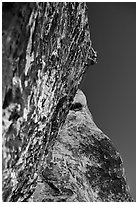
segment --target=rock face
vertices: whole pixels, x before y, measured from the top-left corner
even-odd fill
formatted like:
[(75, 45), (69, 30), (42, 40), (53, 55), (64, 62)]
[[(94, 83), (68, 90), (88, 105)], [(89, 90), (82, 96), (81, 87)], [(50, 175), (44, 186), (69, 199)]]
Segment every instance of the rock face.
[(44, 158), (47, 154), (51, 145), (56, 139), (59, 129), (64, 122), (72, 101), (80, 83), (83, 75), (89, 64), (94, 64), (96, 60), (96, 53), (92, 47), (90, 36), (87, 14), (87, 8), (86, 3), (75, 3), (57, 2), (17, 3), (13, 2), (11, 3), (3, 3), (3, 37), (2, 41), (3, 67), (3, 201), (27, 201), (33, 193), (36, 187), (39, 169)]
[(125, 179), (121, 160), (118, 153), (112, 145), (110, 140), (97, 128), (87, 107), (87, 103), (84, 94), (80, 91), (75, 95), (82, 78), (83, 75), (89, 65), (96, 63), (96, 53), (92, 47), (88, 23), (86, 3), (47, 2), (27, 3), (14, 3), (3, 3), (3, 37), (2, 41), (3, 67), (3, 119), (2, 123), (3, 127), (3, 153), (2, 157), (3, 169), (3, 201), (17, 202), (18, 201), (121, 201), (132, 201), (128, 191)]
[(78, 90), (73, 102), (72, 106), (68, 114), (65, 122), (62, 128), (60, 128), (58, 136), (56, 142), (50, 147), (49, 152), (46, 156), (41, 170), (39, 176), (39, 181), (37, 185), (36, 189), (30, 201), (45, 201), (57, 202), (61, 201), (66, 202), (93, 202), (97, 201), (101, 202), (108, 201), (110, 202), (115, 201), (133, 201), (130, 195), (128, 187), (126, 183), (126, 179), (121, 158), (119, 154), (112, 144), (111, 140), (96, 126), (94, 122), (91, 114), (87, 106), (86, 98), (82, 91)]

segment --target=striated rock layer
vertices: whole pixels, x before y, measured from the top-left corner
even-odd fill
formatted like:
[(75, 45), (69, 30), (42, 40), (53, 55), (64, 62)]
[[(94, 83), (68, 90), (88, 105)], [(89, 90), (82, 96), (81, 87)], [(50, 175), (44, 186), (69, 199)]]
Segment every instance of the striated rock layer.
[(59, 129), (64, 122), (73, 98), (84, 73), (89, 64), (94, 64), (96, 60), (96, 53), (92, 47), (90, 36), (87, 14), (87, 8), (86, 3), (77, 3), (55, 2), (19, 3), (11, 2), (13, 3), (3, 2), (3, 37), (2, 41), (3, 67), (3, 201), (27, 201), (34, 191), (37, 183), (39, 168), (43, 159), (48, 152), (52, 142), (56, 140), (57, 134)]
[(67, 202), (93, 202), (97, 201), (101, 202), (106, 201), (112, 202), (113, 201), (133, 201), (128, 188), (127, 184), (124, 170), (122, 160), (119, 154), (112, 144), (111, 140), (98, 128), (94, 122), (91, 114), (87, 106), (86, 100), (85, 96), (81, 90), (78, 90), (73, 102), (72, 106), (67, 116), (65, 123), (62, 128), (60, 128), (56, 142), (49, 148), (49, 152), (46, 156), (43, 162), (42, 169), (39, 175), (39, 181), (37, 185), (36, 189), (30, 200), (31, 201), (47, 201), (56, 202), (60, 201)]

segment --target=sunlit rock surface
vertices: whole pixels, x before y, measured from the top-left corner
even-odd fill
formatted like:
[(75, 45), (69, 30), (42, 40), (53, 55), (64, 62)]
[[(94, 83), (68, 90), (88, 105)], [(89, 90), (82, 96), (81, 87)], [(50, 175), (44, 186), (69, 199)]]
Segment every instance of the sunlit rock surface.
[(33, 193), (36, 187), (39, 173), (41, 165), (51, 146), (56, 140), (59, 129), (64, 122), (72, 101), (88, 65), (96, 63), (96, 53), (93, 49), (90, 34), (87, 13), (87, 6), (85, 2), (30, 2), (4, 2), (2, 9), (2, 34), (3, 74), (3, 128), (3, 187), (3, 201), (10, 201), (14, 202), (21, 201), (27, 201)]
[(122, 161), (120, 156), (117, 150), (113, 146), (111, 141), (95, 124), (87, 106), (86, 98), (82, 91), (78, 90), (71, 108), (67, 116), (65, 123), (59, 132), (58, 137), (54, 145), (49, 148), (49, 152), (46, 156), (39, 175), (39, 181), (37, 185), (36, 189), (30, 201), (49, 201), (54, 202), (58, 201), (69, 202), (75, 202), (79, 201), (83, 202), (106, 201), (133, 201), (130, 195), (128, 186), (127, 186), (125, 174)]

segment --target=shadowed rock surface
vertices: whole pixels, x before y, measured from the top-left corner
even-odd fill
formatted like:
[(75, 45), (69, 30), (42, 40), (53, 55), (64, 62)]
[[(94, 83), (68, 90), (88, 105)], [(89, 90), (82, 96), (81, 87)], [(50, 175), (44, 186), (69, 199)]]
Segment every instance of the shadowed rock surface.
[[(18, 201), (115, 201), (132, 201), (125, 179), (121, 159), (108, 138), (97, 128), (87, 107), (85, 97), (81, 91), (76, 92), (81, 81), (84, 73), (89, 65), (96, 63), (96, 53), (92, 47), (89, 30), (87, 14), (87, 8), (85, 3), (58, 3), (41, 2), (37, 3), (3, 3), (3, 37), (2, 41), (3, 67), (3, 154), (3, 201), (17, 202)], [(75, 96), (74, 102), (72, 103), (74, 96)]]

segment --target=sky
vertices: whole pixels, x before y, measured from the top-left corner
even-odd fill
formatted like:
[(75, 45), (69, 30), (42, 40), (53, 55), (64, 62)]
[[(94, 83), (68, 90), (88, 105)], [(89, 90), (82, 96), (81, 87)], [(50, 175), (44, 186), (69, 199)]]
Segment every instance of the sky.
[(88, 2), (88, 14), (91, 37), (93, 47), (98, 53), (98, 57), (97, 64), (89, 67), (80, 86), (87, 98), (89, 108), (98, 127), (110, 138), (122, 157), (129, 187), (130, 187), (130, 191), (134, 199), (136, 198), (136, 4), (128, 2)]

